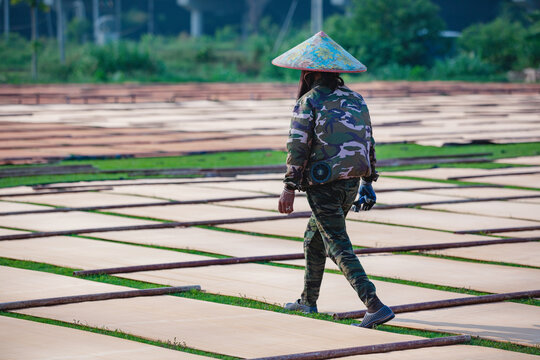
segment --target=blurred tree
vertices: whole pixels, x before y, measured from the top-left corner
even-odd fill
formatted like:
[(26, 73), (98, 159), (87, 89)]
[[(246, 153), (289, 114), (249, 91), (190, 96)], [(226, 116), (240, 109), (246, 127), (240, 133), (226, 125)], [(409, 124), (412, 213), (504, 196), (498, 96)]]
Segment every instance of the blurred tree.
[(90, 32), (92, 26), (88, 20), (75, 17), (69, 23), (67, 27), (67, 36), (69, 40), (76, 42), (84, 42), (85, 35)]
[(537, 10), (529, 14), (529, 17), (531, 24), (528, 29), (527, 39), (530, 66), (537, 67), (537, 69), (540, 65), (540, 10)]
[(328, 19), (325, 28), (331, 35), (346, 48), (351, 50), (369, 67), (376, 67), (389, 64), (410, 65), (430, 65), (437, 54), (444, 51), (444, 47), (438, 47), (440, 38), (439, 34), (445, 27), (445, 23), (438, 13), (439, 7), (428, 0), (354, 0), (351, 18), (336, 15)]
[(514, 69), (521, 69), (528, 65), (528, 46), (526, 38), (528, 34), (527, 30), (523, 25), (516, 21), (512, 21), (504, 18), (498, 18), (487, 24), (478, 24), (470, 26), (464, 30), (459, 41), (460, 47), (467, 52), (474, 54), (484, 61), (493, 65), (500, 71), (506, 71)]
[(37, 53), (38, 48), (37, 31), (37, 12), (38, 8), (43, 11), (48, 11), (48, 6), (46, 6), (43, 0), (11, 0), (11, 4), (26, 3), (30, 7), (31, 17), (31, 29), (32, 54), (31, 75), (33, 81), (36, 81), (38, 76), (37, 71), (37, 64), (38, 60)]

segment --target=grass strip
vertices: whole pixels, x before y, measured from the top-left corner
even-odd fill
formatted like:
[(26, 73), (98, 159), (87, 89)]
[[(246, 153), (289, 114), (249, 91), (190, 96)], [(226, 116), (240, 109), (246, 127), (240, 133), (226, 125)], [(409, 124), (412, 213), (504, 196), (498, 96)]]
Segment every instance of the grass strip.
[[(100, 170), (127, 170), (150, 169), (185, 168), (212, 168), (246, 166), (280, 165), (285, 162), (286, 152), (280, 151), (243, 151), (239, 152), (226, 152), (196, 155), (143, 158), (139, 158), (64, 160), (53, 164), (56, 165), (82, 165), (89, 164)], [(526, 156), (534, 156), (540, 154), (538, 142), (529, 143), (507, 144), (446, 146), (441, 147), (412, 144), (377, 144), (377, 155), (379, 159), (400, 158), (410, 158), (428, 156), (454, 155), (476, 153), (493, 153), (487, 158), (492, 160), (496, 159)], [(116, 174), (83, 174), (43, 175), (19, 177), (0, 178), (0, 187), (6, 187), (55, 183), (98, 180), (117, 180), (151, 178), (180, 178), (176, 176), (159, 175), (147, 176), (131, 175), (127, 172)], [(437, 167), (486, 168), (499, 168), (521, 166), (514, 164), (488, 163), (457, 163), (433, 164), (393, 167), (380, 167), (382, 171), (394, 171), (418, 169), (425, 169)], [(39, 167), (44, 165), (8, 165), (0, 166), (0, 169)]]
[[(75, 235), (70, 235), (75, 237), (121, 244), (171, 251), (217, 258), (230, 258), (232, 256), (189, 249), (182, 249), (156, 245), (142, 244), (116, 240), (106, 239), (91, 236)], [(369, 278), (376, 280), (396, 283), (406, 285), (423, 287), (436, 290), (448, 291), (453, 292), (471, 295), (488, 295), (490, 293), (461, 288), (439, 285), (407, 280), (390, 278), (386, 277), (370, 275)], [(284, 267), (303, 270), (304, 266), (270, 262), (257, 262), (260, 264)], [(532, 299), (518, 299), (509, 301), (529, 305), (540, 306), (540, 300)], [(445, 258), (444, 256), (432, 254), (425, 254), (410, 252), (401, 252), (395, 254), (415, 255), (428, 256), (432, 257)], [(501, 265), (506, 265), (506, 263), (488, 262), (484, 262), (479, 260), (465, 259), (463, 261)], [(340, 270), (325, 269), (325, 272), (337, 274), (341, 274)], [(107, 278), (118, 278), (108, 275), (98, 275)], [(236, 233), (246, 234), (245, 232), (237, 231), (232, 231)], [(461, 258), (455, 258), (447, 257), (453, 260), (460, 260)], [(217, 228), (221, 231), (228, 231), (228, 229)], [(216, 227), (208, 226), (204, 228), (214, 229)], [(516, 264), (509, 264), (513, 266), (520, 266)], [(93, 277), (84, 277), (91, 280)], [(82, 270), (80, 269), (74, 269), (72, 271)], [(247, 233), (256, 235), (258, 233)], [(122, 285), (118, 283), (113, 283), (116, 285)], [(162, 285), (155, 284), (156, 287)], [(72, 274), (68, 274), (70, 277)]]
[[(368, 278), (374, 280), (394, 283), (404, 285), (420, 287), (436, 290), (479, 296), (477, 295), (490, 295), (491, 293), (478, 291), (465, 288), (461, 288), (443, 285), (434, 284), (415, 281), (371, 275), (368, 275)], [(273, 266), (304, 270), (305, 266), (280, 263), (266, 262), (266, 264)], [(518, 299), (516, 300), (507, 300), (509, 301), (529, 305), (540, 306), (540, 300), (534, 299)], [(339, 274), (342, 275), (341, 271), (332, 269), (325, 269), (325, 273)]]
[(52, 325), (65, 327), (114, 337), (137, 342), (182, 352), (210, 357), (214, 358), (231, 360), (240, 358), (215, 353), (196, 349), (188, 347), (184, 342), (177, 340), (162, 342), (164, 341), (152, 340), (126, 333), (119, 329), (112, 330), (105, 327), (93, 327), (86, 324), (65, 322), (63, 321), (45, 318), (30, 315), (0, 311), (0, 315), (3, 316)]
[[(540, 348), (535, 346), (528, 346), (506, 342), (485, 339), (471, 335), (471, 340), (463, 345), (468, 345), (486, 347), (515, 352), (517, 352), (535, 355), (540, 355)], [(377, 327), (378, 330), (400, 334), (410, 335), (431, 338), (448, 336), (452, 336), (456, 334), (415, 329), (398, 326), (384, 324)]]
[[(299, 312), (291, 312), (284, 309), (280, 306), (266, 303), (250, 299), (245, 296), (239, 297), (214, 294), (197, 291), (191, 291), (172, 295), (186, 298), (254, 309), (270, 311), (301, 316), (344, 324), (352, 324), (358, 322), (356, 319), (335, 320), (330, 314), (321, 313), (313, 314), (307, 314)], [(72, 277), (72, 272), (79, 269), (68, 268), (42, 263), (4, 258), (0, 257), (0, 265), (26, 269), (53, 273)], [(142, 289), (149, 288), (167, 286), (152, 283), (120, 278), (108, 275), (95, 275), (86, 277), (83, 279), (99, 282)], [(540, 355), (540, 348), (524, 346), (478, 338), (471, 339), (471, 345), (476, 345), (532, 354)], [(379, 330), (409, 335), (425, 337), (450, 336), (451, 334), (386, 325), (382, 325), (377, 328)], [(437, 287), (441, 290), (455, 289), (438, 285), (422, 284), (429, 288)], [(303, 268), (294, 265), (276, 264), (271, 265), (293, 268)], [(457, 289), (462, 293), (470, 293), (471, 291), (467, 289)], [(488, 293), (472, 292), (476, 295), (484, 295)], [(400, 280), (393, 279), (391, 282), (402, 283)], [(325, 271), (332, 273), (339, 273), (338, 271), (330, 270)], [(378, 280), (377, 277), (369, 277)], [(414, 285), (414, 282), (406, 282)]]
[[(540, 267), (529, 265), (520, 264), (503, 262), (498, 261), (480, 260), (460, 257), (454, 256), (445, 255), (433, 254), (422, 252), (397, 252), (393, 254), (410, 255), (428, 257), (451, 260), (456, 261), (460, 261), (474, 263), (494, 265), (515, 267), (522, 268), (536, 269), (540, 269)], [(436, 251), (445, 251), (443, 249)], [(511, 244), (504, 244), (507, 245), (513, 245)], [(540, 242), (539, 240), (535, 242)]]

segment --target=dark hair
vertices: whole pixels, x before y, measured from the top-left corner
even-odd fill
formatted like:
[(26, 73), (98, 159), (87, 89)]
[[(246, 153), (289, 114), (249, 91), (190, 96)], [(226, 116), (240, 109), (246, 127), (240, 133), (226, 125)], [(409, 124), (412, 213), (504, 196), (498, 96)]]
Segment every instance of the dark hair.
[[(344, 86), (344, 82), (339, 73), (327, 72), (318, 72), (321, 76), (317, 83), (322, 85), (334, 91), (340, 86)], [(311, 71), (306, 71), (302, 70), (300, 78), (299, 89), (297, 96), (297, 99), (299, 99), (312, 88), (314, 83), (315, 77), (315, 72)]]

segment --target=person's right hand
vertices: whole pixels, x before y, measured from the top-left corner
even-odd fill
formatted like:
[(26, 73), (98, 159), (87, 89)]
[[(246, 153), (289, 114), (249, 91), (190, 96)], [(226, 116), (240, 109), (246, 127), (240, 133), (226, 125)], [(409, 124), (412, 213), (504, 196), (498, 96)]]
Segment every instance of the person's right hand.
[(280, 197), (278, 205), (278, 209), (280, 213), (290, 214), (294, 211), (293, 206), (295, 197), (295, 193), (294, 190), (292, 190), (284, 189)]

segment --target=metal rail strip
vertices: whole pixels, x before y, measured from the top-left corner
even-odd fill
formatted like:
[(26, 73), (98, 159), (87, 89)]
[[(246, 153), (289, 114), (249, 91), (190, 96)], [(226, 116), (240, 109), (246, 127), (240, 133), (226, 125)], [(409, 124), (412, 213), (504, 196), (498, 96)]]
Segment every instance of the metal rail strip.
[[(293, 253), (289, 254), (265, 255), (259, 256), (223, 258), (181, 262), (164, 263), (141, 265), (128, 266), (100, 269), (76, 271), (74, 276), (83, 276), (103, 274), (131, 273), (135, 272), (198, 267), (221, 265), (227, 265), (274, 261), (298, 260), (304, 258), (304, 253)], [(540, 241), (540, 237), (532, 238), (521, 238), (499, 239), (463, 242), (446, 243), (389, 247), (354, 249), (354, 254), (368, 254), (413, 251), (423, 251), (454, 248), (458, 248), (499, 244), (521, 243), (525, 242)]]
[(69, 304), (94, 301), (99, 301), (113, 299), (118, 299), (138, 297), (163, 295), (190, 291), (193, 290), (201, 290), (200, 285), (195, 285), (191, 286), (171, 287), (164, 287), (148, 289), (101, 293), (80, 295), (59, 297), (19, 301), (0, 303), (0, 311), (4, 311), (17, 310), (37, 307)]

